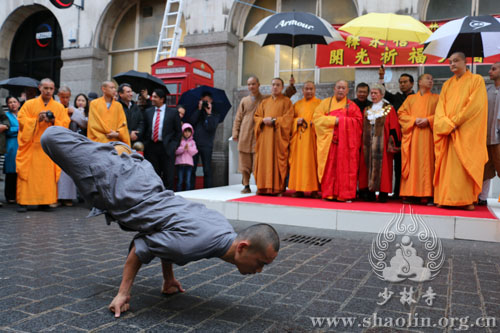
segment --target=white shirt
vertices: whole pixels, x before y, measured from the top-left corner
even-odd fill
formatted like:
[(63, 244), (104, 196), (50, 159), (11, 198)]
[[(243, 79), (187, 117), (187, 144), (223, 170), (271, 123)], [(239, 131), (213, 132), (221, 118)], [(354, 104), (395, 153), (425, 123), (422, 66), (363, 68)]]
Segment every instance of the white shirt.
[[(165, 104), (163, 104), (160, 108), (160, 117), (158, 141), (162, 141), (162, 131), (165, 114)], [(155, 105), (154, 110), (154, 114), (152, 126), (152, 130), (151, 139), (154, 140), (154, 127), (156, 123), (156, 119), (158, 115), (157, 107)]]

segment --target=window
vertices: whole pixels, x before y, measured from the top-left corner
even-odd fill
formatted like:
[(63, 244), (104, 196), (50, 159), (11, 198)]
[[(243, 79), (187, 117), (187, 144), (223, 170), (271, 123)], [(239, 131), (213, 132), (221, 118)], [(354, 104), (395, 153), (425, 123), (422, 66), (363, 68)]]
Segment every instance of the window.
[[(293, 57), (291, 47), (280, 45), (273, 45), (262, 47), (252, 42), (243, 42), (241, 85), (246, 85), (246, 81), (250, 75), (255, 75), (260, 78), (261, 84), (269, 84), (272, 78), (278, 76), (288, 80), (293, 66), (293, 73), (297, 83), (302, 83), (309, 80), (317, 82), (332, 82), (341, 78), (354, 81), (354, 68), (326, 69), (320, 69), (315, 66), (316, 50), (316, 45), (301, 45), (293, 49)], [(313, 0), (309, 1), (299, 0), (258, 0), (253, 4), (274, 11), (285, 12), (289, 11), (308, 12), (321, 16), (331, 23), (346, 23), (351, 19), (357, 17), (357, 10), (352, 0)], [(250, 10), (244, 26), (244, 36), (261, 20), (273, 13), (253, 6)]]
[[(165, 9), (166, 1), (150, 0), (138, 0), (135, 4), (130, 7), (123, 16), (120, 21), (115, 32), (110, 51), (111, 59), (110, 73), (111, 77), (121, 72), (127, 71), (132, 69), (144, 72), (151, 72), (151, 66), (154, 62), (156, 53), (157, 44)], [(186, 31), (184, 20), (181, 20), (181, 28), (183, 32), (181, 38), (181, 46)], [(169, 18), (169, 24), (175, 24), (175, 15)], [(179, 48), (178, 55), (185, 55), (185, 49)]]

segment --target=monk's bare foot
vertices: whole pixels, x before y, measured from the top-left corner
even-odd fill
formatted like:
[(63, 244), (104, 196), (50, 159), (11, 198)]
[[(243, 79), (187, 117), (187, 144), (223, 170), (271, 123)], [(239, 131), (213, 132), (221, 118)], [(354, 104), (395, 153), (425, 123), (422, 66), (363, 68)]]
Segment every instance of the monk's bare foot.
[(443, 208), (443, 205), (437, 204), (436, 207), (439, 208)]
[(292, 197), (299, 198), (304, 197), (304, 192), (300, 191), (296, 191), (296, 192), (292, 194)]

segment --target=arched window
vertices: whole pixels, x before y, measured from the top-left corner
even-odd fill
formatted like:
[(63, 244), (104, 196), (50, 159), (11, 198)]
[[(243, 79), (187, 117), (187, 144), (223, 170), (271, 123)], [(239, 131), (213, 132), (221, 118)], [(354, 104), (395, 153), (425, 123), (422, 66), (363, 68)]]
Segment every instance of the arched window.
[[(244, 26), (244, 36), (261, 20), (273, 13), (259, 8), (260, 7), (279, 12), (295, 11), (300, 12), (309, 12), (321, 16), (331, 23), (345, 23), (358, 15), (353, 0), (313, 0), (309, 1), (299, 0), (256, 0), (249, 13)], [(241, 85), (245, 85), (247, 78), (251, 75), (258, 76), (262, 84), (269, 84), (272, 78), (278, 76), (286, 79), (290, 77), (292, 65), (292, 47), (280, 45), (273, 45), (262, 47), (252, 42), (243, 42)], [(331, 82), (340, 78), (354, 81), (354, 69), (345, 68), (339, 69), (320, 69), (315, 66), (316, 46), (303, 45), (293, 49), (293, 72), (296, 82), (300, 83), (310, 80), (317, 82)]]
[[(121, 19), (116, 29), (110, 50), (110, 71), (111, 77), (119, 73), (133, 69), (140, 71), (147, 72), (151, 71), (151, 64), (154, 62), (158, 40), (165, 9), (166, 1), (150, 0), (139, 0), (127, 10)], [(181, 46), (186, 32), (184, 18), (181, 22), (181, 27), (183, 32), (181, 36)], [(178, 55), (181, 56), (185, 55), (185, 49), (179, 48)], [(169, 18), (169, 24), (175, 24), (175, 15)]]

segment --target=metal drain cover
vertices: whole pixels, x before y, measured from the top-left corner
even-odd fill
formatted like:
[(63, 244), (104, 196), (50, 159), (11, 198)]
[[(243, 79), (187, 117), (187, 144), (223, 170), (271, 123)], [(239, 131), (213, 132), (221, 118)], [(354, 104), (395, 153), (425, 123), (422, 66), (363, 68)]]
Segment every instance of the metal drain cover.
[(282, 240), (286, 242), (296, 243), (307, 244), (309, 245), (322, 246), (332, 240), (331, 238), (323, 238), (311, 236), (301, 235), (291, 235)]

